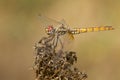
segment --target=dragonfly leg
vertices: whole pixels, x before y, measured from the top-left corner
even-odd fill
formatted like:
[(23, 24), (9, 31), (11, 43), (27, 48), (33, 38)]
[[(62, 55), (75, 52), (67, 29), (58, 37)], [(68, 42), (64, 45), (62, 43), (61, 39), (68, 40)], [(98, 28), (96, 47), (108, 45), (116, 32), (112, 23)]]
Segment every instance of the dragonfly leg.
[(59, 37), (59, 41), (61, 45), (61, 49), (63, 49), (63, 44), (60, 38)]
[(55, 43), (56, 39), (55, 41), (56, 37), (55, 39), (54, 37), (53, 41), (52, 45), (53, 43), (53, 48), (55, 48)]
[(53, 40), (54, 36), (53, 34), (53, 36), (49, 36), (47, 40), (46, 41), (47, 43)]
[(58, 43), (59, 36), (57, 35), (54, 39), (53, 43), (54, 41), (53, 45), (55, 49), (56, 48)]

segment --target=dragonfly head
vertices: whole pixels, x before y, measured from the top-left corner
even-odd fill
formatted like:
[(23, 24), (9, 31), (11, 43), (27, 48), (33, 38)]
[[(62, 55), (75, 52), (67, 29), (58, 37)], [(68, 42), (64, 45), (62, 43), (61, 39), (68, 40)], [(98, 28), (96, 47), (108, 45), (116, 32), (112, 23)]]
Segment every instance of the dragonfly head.
[(49, 25), (45, 30), (48, 35), (52, 35), (55, 34), (55, 30), (53, 26), (51, 25)]

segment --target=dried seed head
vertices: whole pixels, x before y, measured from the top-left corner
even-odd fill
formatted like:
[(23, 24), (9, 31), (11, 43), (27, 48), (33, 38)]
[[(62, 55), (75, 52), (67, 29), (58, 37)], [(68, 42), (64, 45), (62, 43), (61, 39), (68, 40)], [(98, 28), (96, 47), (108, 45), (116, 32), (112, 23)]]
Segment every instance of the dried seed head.
[(51, 44), (53, 40), (53, 37), (52, 39), (49, 35), (49, 37), (45, 37), (40, 40), (35, 46), (35, 54), (36, 54), (35, 56), (34, 69), (36, 73), (36, 80), (82, 80), (87, 78), (87, 74), (83, 73), (78, 70), (78, 68), (74, 68), (73, 65), (76, 61), (77, 63), (77, 59), (76, 52), (70, 51), (65, 51), (61, 50), (57, 51), (56, 49), (52, 47), (53, 45)]

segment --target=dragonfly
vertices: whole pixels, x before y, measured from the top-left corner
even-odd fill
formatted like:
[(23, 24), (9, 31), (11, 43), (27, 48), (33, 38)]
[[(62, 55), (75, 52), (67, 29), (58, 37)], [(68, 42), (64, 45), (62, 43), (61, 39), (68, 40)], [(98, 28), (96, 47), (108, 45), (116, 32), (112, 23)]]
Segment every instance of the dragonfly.
[(111, 26), (100, 26), (96, 27), (98, 26), (93, 27), (79, 28), (71, 28), (66, 24), (64, 19), (60, 21), (57, 21), (55, 20), (42, 15), (39, 15), (39, 18), (42, 25), (40, 26), (43, 26), (45, 29), (45, 31), (47, 34), (48, 35), (55, 38), (52, 39), (54, 39), (53, 42), (53, 46), (56, 47), (57, 47), (58, 42), (60, 42), (60, 43), (63, 49), (63, 44), (60, 38), (60, 36), (68, 34), (67, 35), (71, 38), (69, 39), (74, 39), (74, 35), (83, 33), (92, 32), (106, 31), (110, 30), (114, 30), (115, 29)]

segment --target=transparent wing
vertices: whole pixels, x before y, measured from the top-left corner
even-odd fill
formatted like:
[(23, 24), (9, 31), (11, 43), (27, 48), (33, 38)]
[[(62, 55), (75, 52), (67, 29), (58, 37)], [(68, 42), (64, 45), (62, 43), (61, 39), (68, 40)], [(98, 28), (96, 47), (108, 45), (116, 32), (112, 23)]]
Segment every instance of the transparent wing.
[(63, 19), (59, 22), (61, 23), (65, 25), (66, 25), (66, 23), (64, 19)]
[(72, 34), (68, 32), (69, 33), (67, 33), (63, 36), (61, 36), (62, 38), (61, 37), (63, 45), (63, 48), (66, 52), (66, 50), (70, 50), (74, 47), (72, 47), (74, 42), (74, 39), (73, 34)]
[(42, 15), (39, 15), (39, 22), (41, 27), (45, 27), (45, 28), (49, 26), (58, 27), (63, 23), (60, 22), (55, 20)]

